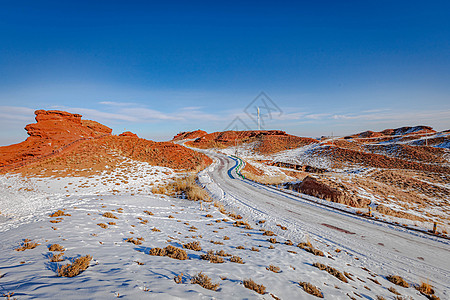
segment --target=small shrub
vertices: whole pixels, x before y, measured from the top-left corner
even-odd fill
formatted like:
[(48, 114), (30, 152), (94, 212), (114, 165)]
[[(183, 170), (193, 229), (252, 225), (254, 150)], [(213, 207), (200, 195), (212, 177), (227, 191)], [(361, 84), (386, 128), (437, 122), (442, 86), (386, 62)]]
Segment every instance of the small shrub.
[(130, 237), (131, 238), (127, 238), (125, 241), (129, 243), (132, 243), (136, 245), (141, 245), (144, 240), (141, 236), (141, 238), (134, 239)]
[(115, 215), (110, 212), (106, 212), (102, 214), (102, 216), (107, 218), (118, 219)]
[(227, 236), (225, 236), (224, 235), (223, 240), (229, 240), (231, 239)]
[(186, 260), (188, 257), (186, 252), (182, 249), (181, 249), (170, 245), (162, 249), (160, 248), (152, 248), (149, 253), (149, 255), (156, 256), (167, 256), (174, 259), (182, 260)]
[(323, 298), (323, 293), (315, 286), (310, 283), (306, 282), (299, 282), (299, 285), (303, 288), (306, 293), (307, 291), (307, 293), (320, 298)]
[(277, 234), (275, 234), (271, 231), (264, 231), (263, 235), (266, 236), (274, 236)]
[(276, 239), (275, 238), (271, 238), (267, 240), (269, 241), (269, 242), (274, 244), (278, 243)]
[(230, 256), (232, 255), (227, 253), (223, 250), (219, 250), (221, 251), (216, 251), (215, 255), (226, 257)]
[(102, 223), (98, 223), (97, 225), (104, 229), (107, 229), (108, 227), (106, 224)]
[(416, 289), (420, 292), (424, 294), (429, 295), (434, 294), (434, 290), (432, 286), (432, 285), (427, 282), (420, 282), (422, 283), (418, 286), (416, 286)]
[(64, 260), (62, 257), (64, 254), (65, 253), (60, 253), (54, 254), (53, 252), (52, 257), (50, 257), (50, 262), (60, 262)]
[(145, 213), (148, 215), (155, 215), (153, 213), (147, 210), (144, 210), (144, 214)]
[(253, 248), (252, 246), (251, 251), (259, 252), (260, 250), (254, 247)]
[(245, 264), (244, 263), (241, 257), (237, 256), (234, 256), (234, 255), (230, 257), (229, 261), (232, 262), (241, 264)]
[(161, 230), (160, 230), (155, 227), (151, 229), (153, 230), (151, 231), (156, 232), (161, 232)]
[(14, 250), (19, 251), (24, 251), (28, 249), (33, 249), (40, 245), (39, 243), (33, 242), (32, 241), (28, 239), (24, 239), (22, 246), (20, 246)]
[(269, 267), (266, 267), (266, 269), (275, 273), (280, 273), (281, 271), (280, 267), (272, 265), (269, 265)]
[(209, 214), (205, 215), (206, 218), (213, 218), (213, 215)]
[(51, 217), (69, 216), (72, 216), (69, 214), (64, 213), (64, 211), (60, 210), (59, 210), (49, 215)]
[(224, 243), (219, 241), (215, 241), (211, 240), (210, 242), (217, 245), (224, 245)]
[(290, 240), (288, 240), (284, 243), (287, 245), (292, 246), (293, 244), (294, 243)]
[(201, 251), (202, 249), (200, 243), (201, 242), (195, 241), (193, 242), (191, 242), (183, 245), (183, 248), (195, 251)]
[(236, 249), (243, 249), (244, 251), (245, 247), (241, 246), (237, 246)]
[(282, 224), (277, 224), (278, 228), (279, 226), (281, 230), (287, 230), (287, 227), (280, 225)]
[(109, 223), (107, 224), (112, 226), (113, 225), (118, 225), (114, 222), (107, 222)]
[(198, 284), (204, 288), (207, 289), (215, 291), (219, 288), (220, 284), (218, 283), (216, 284), (212, 283), (210, 278), (206, 275), (205, 275), (201, 272), (200, 272), (193, 277), (191, 281), (192, 284)]
[(394, 294), (396, 295), (400, 295), (400, 293), (393, 287), (389, 287), (388, 290)]
[(210, 261), (212, 263), (224, 263), (224, 259), (221, 256), (214, 254), (213, 250), (210, 250), (206, 253), (208, 254), (201, 255), (201, 259)]
[(89, 264), (92, 259), (91, 255), (87, 255), (76, 259), (72, 264), (68, 264), (61, 266), (57, 269), (58, 276), (67, 277), (73, 277), (78, 275), (89, 267)]
[(265, 294), (266, 287), (264, 285), (255, 283), (252, 279), (246, 279), (243, 281), (244, 287), (245, 287), (249, 289), (253, 290), (258, 293), (261, 294)]
[(174, 277), (174, 281), (178, 284), (182, 283), (182, 281), (183, 273), (180, 274)]
[(57, 244), (53, 244), (49, 246), (48, 247), (49, 251), (59, 251), (63, 252), (65, 250), (61, 245)]
[(408, 288), (409, 286), (409, 284), (401, 277), (397, 275), (390, 275), (386, 277), (387, 280), (393, 283), (402, 287)]
[(320, 270), (324, 270), (330, 274), (334, 276), (340, 280), (346, 283), (348, 282), (347, 278), (339, 271), (336, 269), (326, 265), (319, 263), (314, 263), (313, 266), (319, 268)]
[(314, 248), (311, 244), (310, 242), (304, 242), (300, 243), (296, 246), (298, 247), (317, 256), (324, 256), (324, 254), (323, 252), (319, 250)]

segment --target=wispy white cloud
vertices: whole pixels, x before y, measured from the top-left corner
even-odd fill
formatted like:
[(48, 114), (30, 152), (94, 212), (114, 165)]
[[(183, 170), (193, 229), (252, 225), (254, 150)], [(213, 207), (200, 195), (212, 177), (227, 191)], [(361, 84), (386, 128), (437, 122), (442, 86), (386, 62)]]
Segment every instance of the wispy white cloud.
[(0, 119), (6, 119), (14, 121), (27, 121), (33, 118), (35, 109), (30, 108), (26, 107), (10, 106), (0, 106)]

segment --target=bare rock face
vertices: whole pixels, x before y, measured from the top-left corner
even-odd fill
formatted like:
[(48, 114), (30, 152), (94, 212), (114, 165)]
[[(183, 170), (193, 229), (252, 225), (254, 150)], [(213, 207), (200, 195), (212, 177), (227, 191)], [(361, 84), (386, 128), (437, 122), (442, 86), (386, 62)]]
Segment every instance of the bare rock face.
[(133, 133), (129, 131), (125, 131), (127, 132), (124, 132), (120, 134), (119, 135), (119, 136), (124, 137), (133, 137), (138, 138), (137, 134)]
[(35, 110), (36, 119), (36, 123), (27, 125), (25, 128), (29, 136), (25, 142), (4, 147), (0, 147), (0, 167), (21, 163), (25, 163), (33, 158), (48, 155), (79, 140), (94, 138), (112, 134), (113, 130), (97, 122), (88, 120), (82, 120), (81, 114), (73, 114), (68, 112), (53, 110)]

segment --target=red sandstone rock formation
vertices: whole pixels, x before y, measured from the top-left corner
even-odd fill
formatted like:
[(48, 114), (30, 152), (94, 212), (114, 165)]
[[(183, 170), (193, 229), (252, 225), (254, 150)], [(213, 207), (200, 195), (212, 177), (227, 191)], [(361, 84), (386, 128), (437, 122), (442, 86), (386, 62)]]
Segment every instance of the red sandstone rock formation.
[(199, 130), (194, 131), (190, 132), (183, 132), (179, 133), (173, 137), (172, 141), (176, 141), (190, 139), (196, 139), (201, 137), (207, 135), (207, 132), (199, 129)]
[(120, 134), (119, 135), (119, 136), (126, 137), (133, 137), (138, 138), (137, 134), (133, 133), (129, 131), (125, 131), (127, 132), (124, 132)]

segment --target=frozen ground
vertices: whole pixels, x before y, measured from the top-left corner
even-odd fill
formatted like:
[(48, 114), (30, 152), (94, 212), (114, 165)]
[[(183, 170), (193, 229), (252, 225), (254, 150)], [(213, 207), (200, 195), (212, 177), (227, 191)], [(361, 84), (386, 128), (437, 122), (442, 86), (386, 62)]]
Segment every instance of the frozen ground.
[[(221, 164), (218, 158), (215, 164), (201, 174), (200, 179), (229, 212), (241, 213), (253, 229), (233, 226), (235, 222), (213, 205), (151, 194), (152, 186), (175, 176), (172, 170), (130, 162), (121, 169), (113, 170), (100, 176), (55, 178), (21, 178), (16, 175), (0, 176), (0, 295), (11, 293), (18, 299), (111, 299), (116, 297), (126, 299), (270, 299), (276, 297), (283, 299), (313, 299), (299, 286), (298, 281), (310, 282), (321, 289), (326, 299), (375, 299), (376, 294), (392, 300), (394, 294), (387, 290), (394, 285), (385, 279), (388, 274), (402, 275), (410, 284), (428, 280), (437, 288), (437, 295), (444, 299), (450, 298), (449, 243), (424, 237), (370, 225), (357, 229), (361, 221), (344, 219), (336, 226), (317, 225), (306, 221), (308, 206), (303, 207), (302, 217), (296, 216), (296, 205), (281, 201), (277, 195), (272, 204), (256, 200), (266, 199), (266, 191), (259, 191), (260, 187), (255, 187), (248, 194), (226, 189), (223, 185), (232, 181), (233, 172), (228, 173), (230, 165)], [(179, 247), (190, 241), (200, 241), (202, 251), (187, 250), (189, 260), (182, 260), (148, 255), (151, 248), (171, 245)], [(74, 278), (57, 277), (56, 268), (79, 256), (88, 254), (93, 257), (90, 268)], [(199, 258), (209, 250), (220, 250), (241, 257), (245, 264), (231, 263), (226, 256), (224, 263), (214, 264)], [(218, 291), (211, 291), (190, 283), (190, 279), (200, 271), (221, 285)], [(312, 266), (316, 261), (349, 273), (348, 284)], [(56, 263), (50, 262), (47, 246), (56, 243), (65, 247), (64, 262)], [(242, 280), (251, 277), (255, 282), (266, 286), (268, 292), (263, 296), (243, 287)], [(295, 246), (309, 238), (315, 247), (325, 252), (325, 257), (316, 256)], [(419, 299), (427, 299), (413, 288), (394, 287), (401, 295)], [(15, 250), (26, 237), (41, 244), (35, 248), (19, 252)], [(57, 223), (48, 214), (64, 208), (66, 215)], [(322, 211), (327, 217), (334, 213), (320, 207), (311, 207), (312, 218)], [(140, 246), (124, 241), (130, 237), (144, 239)], [(265, 269), (271, 264), (281, 268), (280, 274)], [(262, 229), (273, 230), (278, 236), (264, 236)], [(118, 219), (103, 218), (103, 212), (112, 212)], [(408, 247), (408, 241), (415, 245), (409, 254), (403, 253)], [(315, 221), (333, 225), (329, 217)], [(177, 284), (173, 278), (182, 273), (182, 283)], [(114, 222), (105, 229), (96, 224)], [(269, 243), (268, 238), (275, 238), (278, 243)], [(289, 238), (294, 245), (284, 244)], [(347, 233), (340, 231), (344, 228), (348, 229)], [(374, 246), (375, 242), (383, 245)]]

